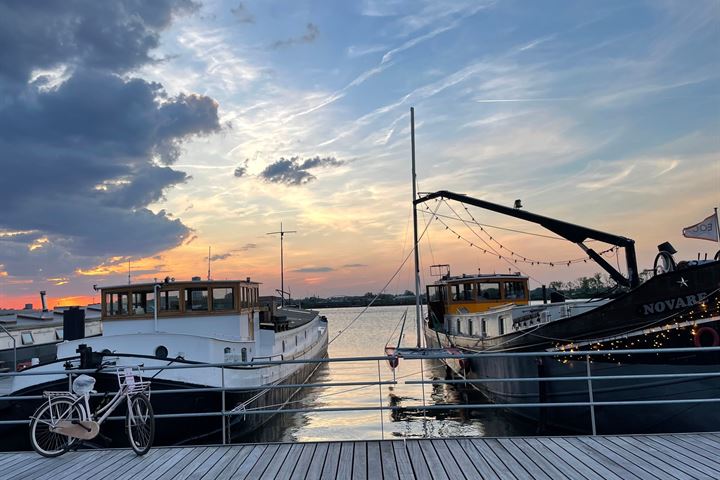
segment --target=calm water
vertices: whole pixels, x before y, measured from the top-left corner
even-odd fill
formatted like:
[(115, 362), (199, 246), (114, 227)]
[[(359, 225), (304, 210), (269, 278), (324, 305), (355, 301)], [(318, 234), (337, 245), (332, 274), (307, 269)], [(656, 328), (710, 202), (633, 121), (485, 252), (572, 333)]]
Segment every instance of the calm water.
[[(535, 434), (535, 425), (499, 409), (476, 411), (458, 410), (428, 411), (424, 417), (419, 410), (395, 411), (316, 412), (278, 415), (266, 427), (244, 441), (294, 441), (361, 440), (410, 437), (490, 436)], [(422, 405), (424, 395), (426, 404), (464, 402), (463, 393), (450, 385), (406, 385), (404, 381), (435, 378), (444, 379), (445, 369), (439, 362), (424, 361), (422, 370), (419, 361), (401, 360), (394, 373), (398, 385), (351, 387), (328, 387), (308, 389), (296, 398), (292, 408), (307, 407), (375, 407), (380, 404), (401, 406)], [(414, 346), (416, 341), (414, 307), (372, 307), (348, 328), (363, 308), (322, 309), (322, 314), (328, 317), (330, 339), (342, 332), (329, 346), (330, 358), (384, 355), (384, 348), (406, 308), (408, 315), (404, 331), (403, 346)], [(312, 383), (325, 383), (378, 380), (378, 362), (354, 362), (323, 365), (316, 373)], [(393, 380), (393, 371), (385, 361), (379, 367), (381, 381)], [(399, 332), (399, 327), (389, 344), (396, 344)]]

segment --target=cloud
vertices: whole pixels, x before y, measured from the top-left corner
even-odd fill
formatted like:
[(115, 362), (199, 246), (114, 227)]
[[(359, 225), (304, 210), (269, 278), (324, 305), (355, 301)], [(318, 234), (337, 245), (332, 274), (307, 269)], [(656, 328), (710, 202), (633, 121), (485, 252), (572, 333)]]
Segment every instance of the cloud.
[(234, 176), (238, 178), (240, 178), (246, 176), (248, 167), (249, 159), (246, 159), (243, 163), (243, 164), (235, 168), (234, 172)]
[(58, 278), (105, 263), (109, 257), (145, 257), (178, 245), (190, 236), (191, 230), (166, 210), (151, 211), (149, 205), (163, 200), (165, 191), (190, 179), (186, 173), (172, 168), (187, 140), (219, 131), (218, 104), (208, 96), (189, 94), (169, 95), (161, 84), (130, 76), (128, 72), (155, 61), (150, 52), (158, 45), (160, 32), (169, 26), (174, 15), (197, 8), (190, 0), (146, 2), (120, 1), (104, 7), (92, 1), (80, 0), (59, 5), (15, 1), (0, 8), (0, 42), (4, 46), (0, 55), (0, 148), (3, 173), (0, 177), (0, 231), (17, 233), (0, 236), (0, 261), (10, 276), (37, 276), (41, 278)]
[(8, 86), (22, 86), (36, 69), (50, 69), (60, 65), (81, 66), (123, 72), (156, 61), (149, 53), (160, 44), (160, 32), (169, 26), (174, 16), (191, 12), (199, 6), (191, 0), (159, 0), (151, 2), (139, 2), (132, 0), (117, 1), (105, 4), (90, 0), (77, 0), (72, 2), (6, 2), (0, 10), (0, 42), (3, 46), (0, 58), (0, 82)]
[(322, 157), (317, 156), (300, 161), (300, 158), (296, 156), (289, 159), (282, 157), (275, 162), (269, 165), (260, 173), (260, 177), (267, 182), (274, 183), (280, 183), (290, 185), (302, 185), (317, 179), (318, 178), (307, 170), (319, 167), (335, 167), (343, 165), (345, 162), (332, 157)]
[[(222, 253), (224, 254), (219, 254), (211, 255), (210, 257), (210, 261), (215, 261), (224, 260), (234, 255), (231, 254), (233, 253)], [(207, 257), (204, 258), (207, 260)]]
[(308, 23), (306, 26), (306, 31), (302, 36), (289, 38), (284, 40), (279, 40), (272, 43), (270, 47), (273, 49), (278, 49), (292, 46), (292, 45), (312, 43), (319, 35), (320, 32), (318, 27), (312, 23)]
[(299, 273), (316, 273), (331, 272), (335, 270), (331, 267), (323, 266), (325, 267), (310, 267), (302, 268), (294, 270), (292, 271)]
[(346, 264), (341, 267), (343, 268), (361, 268), (368, 267), (368, 265), (366, 264), (354, 263), (356, 264)]
[(253, 243), (247, 243), (239, 248), (231, 250), (233, 252), (244, 252), (257, 248), (257, 244)]
[(234, 16), (236, 20), (240, 23), (255, 24), (255, 17), (248, 10), (243, 3), (238, 3), (238, 6), (232, 9), (231, 8), (231, 12)]

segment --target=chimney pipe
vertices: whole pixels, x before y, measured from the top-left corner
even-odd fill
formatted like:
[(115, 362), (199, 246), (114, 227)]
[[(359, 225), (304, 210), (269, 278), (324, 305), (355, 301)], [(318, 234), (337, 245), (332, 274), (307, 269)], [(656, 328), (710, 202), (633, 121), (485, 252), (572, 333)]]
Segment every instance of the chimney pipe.
[(46, 301), (46, 291), (42, 290), (44, 291), (40, 291), (41, 300), (42, 306), (42, 310), (43, 312), (47, 312), (48, 311)]

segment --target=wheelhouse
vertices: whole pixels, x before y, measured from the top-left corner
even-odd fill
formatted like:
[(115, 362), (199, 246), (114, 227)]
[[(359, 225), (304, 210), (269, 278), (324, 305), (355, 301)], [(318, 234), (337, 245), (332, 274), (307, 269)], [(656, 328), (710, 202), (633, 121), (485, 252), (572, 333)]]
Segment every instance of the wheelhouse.
[(157, 317), (224, 315), (259, 309), (259, 283), (248, 280), (244, 281), (199, 281), (151, 283), (126, 285), (101, 288), (102, 308), (102, 321), (112, 321), (118, 319), (153, 318), (157, 309)]
[(447, 275), (434, 284), (427, 286), (427, 298), (432, 322), (442, 323), (445, 313), (471, 313), (482, 312), (494, 307), (508, 304), (525, 305), (529, 304), (528, 277), (518, 274), (467, 275), (452, 277)]

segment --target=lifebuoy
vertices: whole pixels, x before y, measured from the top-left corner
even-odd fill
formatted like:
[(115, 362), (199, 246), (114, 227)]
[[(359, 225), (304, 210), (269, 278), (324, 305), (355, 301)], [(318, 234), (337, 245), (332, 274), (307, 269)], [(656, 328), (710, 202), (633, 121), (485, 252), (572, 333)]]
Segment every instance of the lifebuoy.
[[(700, 328), (695, 332), (694, 337), (694, 345), (699, 348), (702, 347), (706, 347), (710, 346), (715, 347), (720, 345), (720, 334), (713, 328), (706, 326)], [(711, 339), (711, 345), (703, 344), (703, 339)]]

